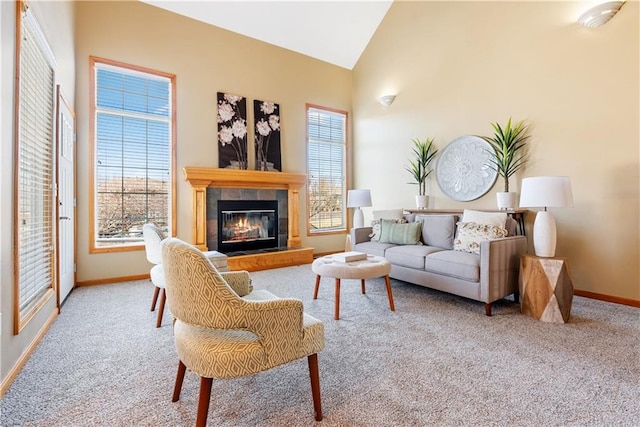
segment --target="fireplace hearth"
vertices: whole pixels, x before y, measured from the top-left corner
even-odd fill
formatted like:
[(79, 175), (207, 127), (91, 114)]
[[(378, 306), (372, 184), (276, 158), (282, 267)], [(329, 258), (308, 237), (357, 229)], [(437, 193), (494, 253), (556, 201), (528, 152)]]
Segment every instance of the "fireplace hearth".
[(276, 248), (278, 244), (278, 200), (219, 200), (217, 204), (218, 208), (218, 250), (226, 254), (242, 251), (246, 251), (270, 248)]

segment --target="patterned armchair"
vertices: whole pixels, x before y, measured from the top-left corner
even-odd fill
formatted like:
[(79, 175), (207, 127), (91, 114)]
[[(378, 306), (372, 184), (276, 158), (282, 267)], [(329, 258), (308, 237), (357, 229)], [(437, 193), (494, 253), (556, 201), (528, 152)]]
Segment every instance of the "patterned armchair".
[[(164, 233), (154, 224), (148, 223), (143, 225), (143, 235), (147, 260), (154, 265), (150, 271), (150, 277), (151, 281), (154, 286), (154, 292), (150, 311), (154, 311), (159, 297), (159, 303), (156, 326), (158, 328), (161, 326), (164, 313), (164, 308), (166, 299), (165, 286), (165, 278), (164, 269), (162, 263), (162, 250), (161, 245), (165, 238)], [(248, 275), (236, 274), (236, 272), (228, 272), (226, 265), (226, 257), (218, 252), (214, 251), (207, 251), (202, 253), (215, 264), (218, 270), (227, 282), (239, 283), (240, 289), (246, 288), (245, 294), (249, 294), (252, 288), (248, 279)], [(220, 256), (224, 257), (224, 268), (218, 267)], [(226, 270), (221, 272), (221, 268)], [(244, 283), (247, 279), (248, 283)]]
[(172, 401), (179, 399), (186, 368), (201, 376), (200, 392), (196, 425), (201, 427), (206, 424), (213, 378), (232, 378), (261, 372), (306, 356), (308, 360), (315, 417), (318, 422), (322, 419), (317, 353), (324, 348), (324, 328), (320, 321), (304, 313), (302, 300), (279, 298), (265, 290), (250, 292), (250, 288), (241, 286), (240, 275), (228, 281), (221, 275), (198, 249), (178, 239), (170, 238), (163, 241), (162, 254), (166, 284), (167, 301), (176, 321), (174, 327), (175, 346), (179, 357), (178, 371)]

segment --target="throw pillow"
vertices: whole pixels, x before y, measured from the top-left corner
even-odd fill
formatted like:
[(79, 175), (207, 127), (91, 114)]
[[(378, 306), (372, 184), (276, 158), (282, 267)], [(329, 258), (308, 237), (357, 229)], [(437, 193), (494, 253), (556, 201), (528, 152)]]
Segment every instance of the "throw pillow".
[(397, 223), (392, 220), (381, 220), (381, 226), (380, 243), (388, 243), (404, 245), (420, 245), (423, 243), (420, 240), (422, 232), (422, 222), (402, 223)]
[(453, 249), (453, 244), (456, 227), (456, 215), (417, 215), (415, 220), (423, 222), (422, 233), (422, 240), (425, 245), (437, 247), (449, 250)]
[[(371, 241), (379, 242), (380, 240), (381, 226), (380, 219), (376, 219), (371, 222), (372, 232), (369, 236), (371, 239)], [(397, 223), (405, 223), (407, 222), (404, 218), (402, 219), (390, 219), (387, 221), (391, 221)]]
[(507, 213), (503, 212), (486, 212), (464, 209), (463, 215), (462, 222), (482, 224), (498, 226), (504, 228), (507, 218)]
[(458, 222), (458, 233), (454, 241), (454, 250), (467, 252), (471, 253), (480, 254), (480, 242), (482, 241), (500, 238), (507, 236), (507, 230), (503, 227), (492, 225), (480, 224), (472, 222)]

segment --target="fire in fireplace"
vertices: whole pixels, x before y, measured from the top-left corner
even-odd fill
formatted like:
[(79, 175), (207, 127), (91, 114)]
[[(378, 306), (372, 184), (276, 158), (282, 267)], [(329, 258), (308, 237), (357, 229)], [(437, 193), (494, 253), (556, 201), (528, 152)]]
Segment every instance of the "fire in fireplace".
[(270, 248), (278, 247), (278, 200), (268, 201), (256, 200), (218, 200), (218, 251), (225, 253)]

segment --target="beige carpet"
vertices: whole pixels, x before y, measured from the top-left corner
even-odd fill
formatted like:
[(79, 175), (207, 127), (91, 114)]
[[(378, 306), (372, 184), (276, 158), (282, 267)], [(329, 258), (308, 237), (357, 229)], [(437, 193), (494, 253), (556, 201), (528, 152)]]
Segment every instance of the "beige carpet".
[[(314, 277), (309, 265), (252, 273), (254, 285), (284, 297), (302, 298), (306, 311), (325, 322), (326, 348), (319, 356), (324, 422), (314, 422), (306, 359), (250, 377), (214, 381), (209, 418), (210, 426), (575, 426), (636, 426), (640, 421), (640, 309), (575, 297), (570, 324), (562, 325), (539, 322), (521, 314), (517, 304), (505, 300), (494, 304), (494, 317), (485, 317), (483, 304), (428, 289), (392, 280), (396, 312), (390, 312), (382, 278), (367, 281), (367, 295), (361, 295), (359, 281), (342, 281), (341, 321), (333, 321), (333, 279), (323, 279), (318, 300), (312, 300)], [(155, 314), (149, 311), (152, 288), (147, 280), (127, 283), (74, 289), (60, 316), (1, 402), (1, 426), (191, 426), (195, 421), (199, 381), (195, 375), (187, 373), (180, 402), (170, 402), (177, 361), (173, 346), (170, 314), (166, 314), (162, 328), (155, 329)]]

